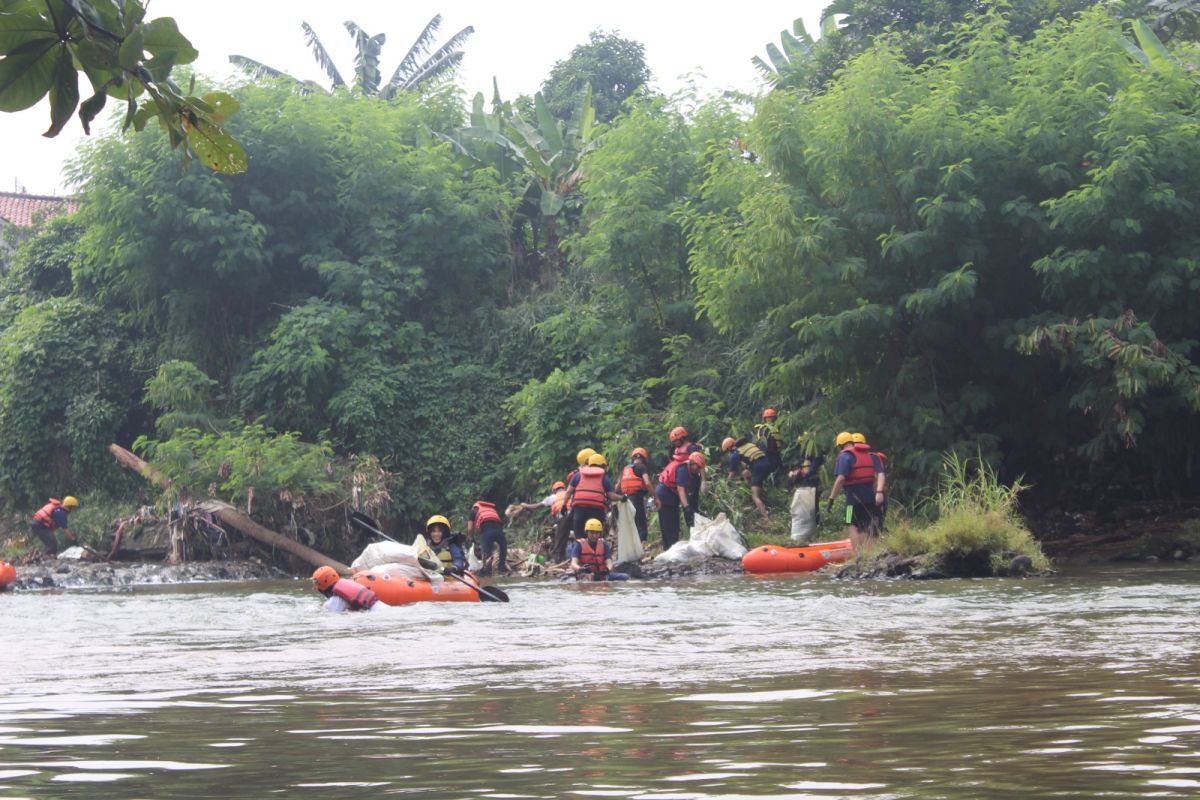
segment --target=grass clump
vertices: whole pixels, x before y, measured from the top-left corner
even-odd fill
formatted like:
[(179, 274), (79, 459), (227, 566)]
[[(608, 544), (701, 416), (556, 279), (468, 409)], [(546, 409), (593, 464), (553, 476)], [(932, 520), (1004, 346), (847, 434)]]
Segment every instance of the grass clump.
[(961, 575), (1007, 575), (1011, 560), (1018, 555), (1029, 556), (1032, 570), (1041, 571), (1049, 568), (1050, 564), (1039, 544), (1024, 525), (1017, 511), (1018, 496), (1028, 487), (1019, 478), (1009, 487), (1001, 483), (991, 465), (981, 458), (971, 461), (952, 453), (944, 458), (943, 476), (936, 496), (925, 505), (933, 520), (924, 526), (915, 520), (901, 520), (884, 538), (882, 546), (898, 555), (923, 558), (930, 563), (936, 563), (949, 573)]

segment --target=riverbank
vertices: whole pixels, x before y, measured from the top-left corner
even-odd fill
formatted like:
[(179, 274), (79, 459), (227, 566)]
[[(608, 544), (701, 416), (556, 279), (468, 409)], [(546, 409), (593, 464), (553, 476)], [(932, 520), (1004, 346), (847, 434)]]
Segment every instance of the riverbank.
[(63, 559), (46, 559), (40, 562), (18, 566), (16, 580), (8, 589), (18, 591), (88, 590), (120, 590), (130, 591), (140, 586), (220, 582), (238, 582), (286, 579), (293, 576), (280, 569), (258, 560), (242, 560), (195, 562), (172, 564), (157, 562), (106, 563)]

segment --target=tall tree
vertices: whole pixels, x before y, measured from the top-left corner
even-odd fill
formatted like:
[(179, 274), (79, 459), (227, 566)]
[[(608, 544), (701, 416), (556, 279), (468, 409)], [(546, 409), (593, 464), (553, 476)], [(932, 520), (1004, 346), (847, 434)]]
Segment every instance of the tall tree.
[(650, 80), (651, 74), (645, 62), (644, 44), (598, 29), (589, 34), (589, 41), (574, 48), (567, 59), (556, 62), (541, 89), (541, 93), (552, 113), (560, 119), (569, 119), (586, 87), (590, 87), (597, 120), (603, 123), (611, 121), (620, 111), (623, 103)]
[[(432, 81), (450, 76), (463, 59), (462, 46), (475, 30), (470, 25), (456, 33), (442, 46), (432, 49), (443, 18), (436, 14), (425, 27), (405, 55), (387, 82), (383, 84), (379, 57), (386, 40), (386, 34), (370, 35), (351, 20), (343, 23), (354, 41), (355, 51), (353, 91), (366, 96), (378, 96), (386, 100), (403, 91), (415, 91)], [(242, 55), (230, 55), (229, 60), (252, 77), (268, 77), (284, 79), (302, 92), (322, 89), (314, 81), (302, 81), (276, 69)], [(332, 90), (348, 85), (315, 31), (306, 21), (301, 28), (317, 62), (329, 77)]]

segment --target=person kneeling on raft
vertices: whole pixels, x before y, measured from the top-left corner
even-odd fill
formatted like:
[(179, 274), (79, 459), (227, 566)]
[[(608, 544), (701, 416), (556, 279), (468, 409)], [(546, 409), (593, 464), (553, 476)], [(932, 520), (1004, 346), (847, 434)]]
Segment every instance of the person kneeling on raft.
[(372, 610), (383, 606), (374, 591), (353, 581), (340, 577), (335, 569), (329, 566), (322, 566), (315, 571), (312, 577), (315, 589), (328, 598), (323, 606), (326, 610), (335, 612)]
[(601, 537), (603, 525), (599, 519), (590, 519), (585, 522), (584, 528), (586, 536), (575, 543), (571, 551), (571, 566), (577, 581), (624, 581), (629, 579), (629, 574), (614, 572), (611, 555), (606, 543)]

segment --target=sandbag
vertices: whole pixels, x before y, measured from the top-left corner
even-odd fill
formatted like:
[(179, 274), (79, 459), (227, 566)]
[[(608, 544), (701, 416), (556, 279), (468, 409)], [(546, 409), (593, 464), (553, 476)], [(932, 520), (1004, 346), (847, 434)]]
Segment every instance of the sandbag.
[(790, 503), (791, 540), (796, 541), (804, 541), (813, 539), (817, 531), (818, 517), (818, 502), (817, 489), (813, 487), (799, 487), (794, 491)]
[(616, 522), (616, 556), (613, 563), (639, 562), (644, 554), (643, 546), (639, 536), (635, 521), (635, 509), (631, 500), (625, 499), (618, 504), (618, 510)]

